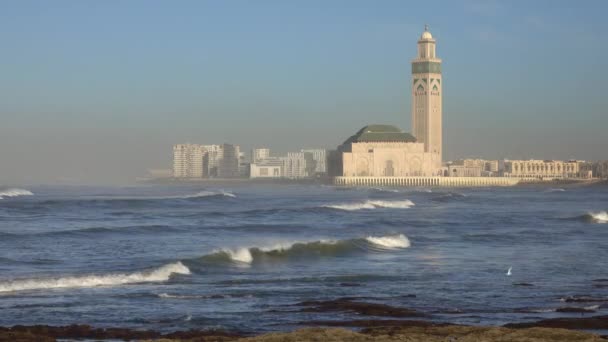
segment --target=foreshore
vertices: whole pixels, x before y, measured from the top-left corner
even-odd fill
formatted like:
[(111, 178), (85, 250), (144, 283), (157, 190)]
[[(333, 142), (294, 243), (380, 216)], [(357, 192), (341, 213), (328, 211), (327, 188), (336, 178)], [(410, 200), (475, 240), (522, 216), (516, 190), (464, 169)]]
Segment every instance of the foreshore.
[[(95, 328), (88, 325), (52, 326), (45, 325), (0, 327), (0, 342), (9, 341), (27, 342), (31, 341), (50, 342), (58, 340), (95, 340), (200, 341), (217, 342), (248, 341), (252, 342), (323, 341), (445, 341), (453, 342), (480, 341), (527, 341), (531, 342), (568, 341), (606, 341), (607, 337), (587, 331), (608, 332), (608, 315), (582, 316), (587, 312), (567, 310), (558, 312), (581, 312), (581, 317), (562, 317), (522, 323), (512, 323), (501, 326), (469, 326), (430, 321), (430, 315), (413, 309), (363, 301), (358, 298), (349, 297), (326, 301), (307, 301), (294, 304), (300, 312), (313, 313), (348, 313), (355, 314), (356, 319), (346, 320), (309, 320), (293, 324), (302, 327), (291, 332), (280, 332), (260, 334), (244, 331), (208, 330), (196, 330), (165, 332), (124, 328)], [(598, 298), (582, 298), (586, 300), (601, 300)]]
[(502, 327), (485, 327), (439, 324), (417, 320), (366, 320), (343, 322), (347, 325), (365, 326), (360, 331), (302, 323), (308, 327), (289, 332), (281, 332), (256, 335), (239, 332), (231, 332), (216, 330), (198, 330), (180, 331), (164, 334), (150, 330), (136, 330), (121, 328), (96, 329), (86, 325), (76, 325), (57, 327), (43, 325), (29, 326), (15, 326), (11, 328), (0, 328), (0, 342), (51, 342), (63, 340), (132, 340), (178, 342), (293, 342), (315, 341), (322, 342), (340, 341), (359, 342), (393, 342), (401, 341), (456, 342), (503, 341), (552, 342), (556, 341), (571, 342), (599, 342), (608, 340), (608, 336), (568, 329), (608, 329), (608, 316), (597, 316), (587, 318), (557, 319), (540, 321), (529, 324), (508, 324)]

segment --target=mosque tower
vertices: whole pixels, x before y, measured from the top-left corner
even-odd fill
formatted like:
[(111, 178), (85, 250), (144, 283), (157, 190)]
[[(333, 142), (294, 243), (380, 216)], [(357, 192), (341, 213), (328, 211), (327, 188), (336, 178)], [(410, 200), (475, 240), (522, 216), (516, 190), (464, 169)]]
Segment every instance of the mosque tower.
[(440, 168), (442, 160), (442, 90), (441, 59), (436, 57), (436, 43), (428, 29), (428, 25), (425, 25), (425, 29), (418, 41), (418, 50), (417, 57), (412, 60), (412, 131), (418, 142), (424, 143), (425, 152), (433, 153), (438, 155), (437, 161)]

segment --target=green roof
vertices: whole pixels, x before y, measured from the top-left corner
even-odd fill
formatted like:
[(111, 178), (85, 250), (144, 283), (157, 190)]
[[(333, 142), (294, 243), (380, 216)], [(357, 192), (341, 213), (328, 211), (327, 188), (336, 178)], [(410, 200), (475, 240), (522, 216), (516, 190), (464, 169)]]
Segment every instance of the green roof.
[(416, 139), (411, 134), (403, 132), (402, 130), (395, 126), (391, 125), (369, 125), (364, 127), (355, 134), (345, 141), (345, 144), (361, 142), (416, 142)]

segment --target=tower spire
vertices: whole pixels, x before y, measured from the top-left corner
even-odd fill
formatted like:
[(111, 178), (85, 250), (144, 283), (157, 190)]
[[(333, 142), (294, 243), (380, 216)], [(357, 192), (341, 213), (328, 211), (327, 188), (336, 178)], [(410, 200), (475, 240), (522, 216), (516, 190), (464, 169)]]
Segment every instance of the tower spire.
[(429, 25), (427, 24), (425, 24), (424, 29), (425, 32), (428, 32), (429, 30)]

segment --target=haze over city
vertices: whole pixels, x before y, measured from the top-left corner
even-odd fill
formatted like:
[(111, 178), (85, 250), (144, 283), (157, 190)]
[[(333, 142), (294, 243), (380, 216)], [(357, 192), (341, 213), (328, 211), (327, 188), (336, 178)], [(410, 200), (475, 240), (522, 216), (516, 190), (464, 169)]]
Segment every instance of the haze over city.
[(56, 1), (52, 7), (42, 8), (30, 0), (0, 3), (0, 119), (0, 183), (122, 183), (132, 181), (149, 168), (170, 168), (173, 143), (235, 143), (247, 150), (261, 145), (280, 152), (305, 148), (334, 148), (362, 126), (375, 123), (393, 124), (410, 132), (410, 61), (416, 54), (415, 40), (426, 23), (439, 43), (437, 52), (444, 60), (444, 160), (466, 157), (507, 158), (606, 159), (607, 98), (602, 94), (605, 66), (607, 26), (603, 16), (607, 7), (603, 1), (568, 2), (564, 1), (484, 1), (409, 3), (400, 1), (214, 2), (183, 1), (178, 4), (157, 1), (99, 2)]

